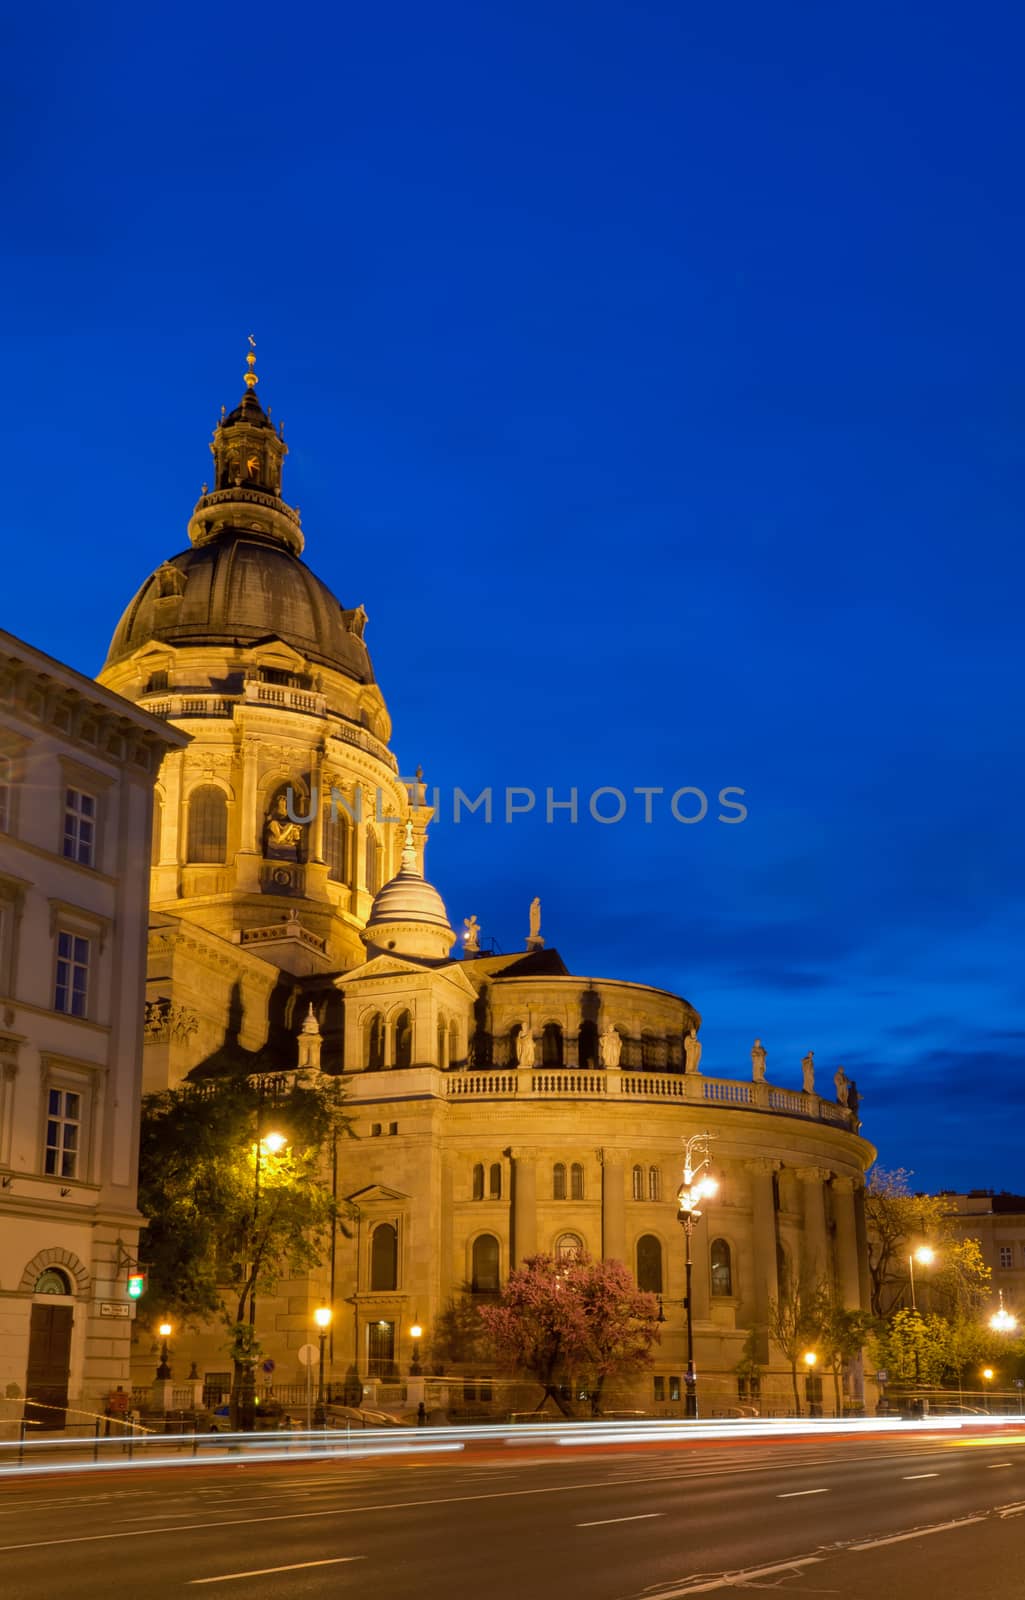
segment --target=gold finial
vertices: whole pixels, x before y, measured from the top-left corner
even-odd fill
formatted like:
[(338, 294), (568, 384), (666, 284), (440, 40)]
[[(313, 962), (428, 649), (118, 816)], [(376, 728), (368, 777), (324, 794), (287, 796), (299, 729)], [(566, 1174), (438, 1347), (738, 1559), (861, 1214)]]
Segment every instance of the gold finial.
[(250, 334), (247, 339), (251, 347), (245, 358), (249, 369), (245, 375), (244, 380), (247, 387), (251, 392), (259, 381), (255, 371), (256, 356), (255, 352), (256, 344), (254, 335)]

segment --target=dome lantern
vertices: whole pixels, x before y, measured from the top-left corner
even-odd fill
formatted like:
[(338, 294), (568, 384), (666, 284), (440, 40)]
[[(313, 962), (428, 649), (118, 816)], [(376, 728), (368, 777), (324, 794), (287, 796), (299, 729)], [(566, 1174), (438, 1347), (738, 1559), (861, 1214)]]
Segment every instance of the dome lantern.
[(405, 843), (402, 853), (400, 870), (375, 896), (366, 927), (361, 935), (371, 955), (388, 952), (403, 957), (441, 961), (447, 959), (455, 938), (440, 894), (424, 877), (418, 863), (411, 822), (407, 822)]

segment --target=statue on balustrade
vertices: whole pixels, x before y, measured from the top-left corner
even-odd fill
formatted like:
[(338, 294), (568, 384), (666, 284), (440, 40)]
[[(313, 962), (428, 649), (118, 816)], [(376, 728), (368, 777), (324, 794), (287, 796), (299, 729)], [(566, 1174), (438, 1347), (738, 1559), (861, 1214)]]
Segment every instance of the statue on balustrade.
[(622, 1035), (609, 1023), (599, 1037), (599, 1048), (600, 1064), (606, 1068), (619, 1068), (622, 1052)]
[(753, 1082), (764, 1082), (766, 1078), (766, 1058), (767, 1052), (757, 1037), (751, 1051), (752, 1073)]
[(834, 1078), (837, 1103), (847, 1108), (849, 1102), (849, 1081), (841, 1064), (837, 1069)]
[(685, 1055), (685, 1069), (687, 1073), (700, 1074), (700, 1065), (703, 1047), (697, 1036), (696, 1030), (692, 1027), (686, 1037), (684, 1045)]
[(803, 1090), (806, 1094), (811, 1095), (815, 1093), (814, 1076), (814, 1052), (810, 1050), (802, 1060)]
[(535, 1045), (533, 1033), (528, 1026), (524, 1025), (517, 1036), (516, 1041), (516, 1049), (517, 1065), (521, 1068), (532, 1068), (535, 1063)]

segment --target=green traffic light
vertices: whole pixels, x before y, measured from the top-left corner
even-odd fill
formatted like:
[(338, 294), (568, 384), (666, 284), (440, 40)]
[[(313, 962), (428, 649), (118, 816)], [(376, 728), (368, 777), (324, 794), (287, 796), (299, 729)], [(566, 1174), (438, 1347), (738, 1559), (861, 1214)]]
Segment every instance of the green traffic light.
[(145, 1274), (136, 1274), (129, 1276), (127, 1286), (127, 1291), (129, 1298), (138, 1300), (144, 1292), (145, 1286)]

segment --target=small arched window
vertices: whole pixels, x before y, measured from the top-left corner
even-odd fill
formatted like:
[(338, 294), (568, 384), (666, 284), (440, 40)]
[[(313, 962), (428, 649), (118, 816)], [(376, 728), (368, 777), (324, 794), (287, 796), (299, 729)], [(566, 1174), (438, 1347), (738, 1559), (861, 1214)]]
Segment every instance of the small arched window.
[(580, 1260), (584, 1252), (583, 1243), (579, 1236), (573, 1233), (563, 1233), (556, 1241), (555, 1255), (558, 1262), (564, 1264)]
[(439, 1067), (444, 1068), (449, 1064), (447, 1051), (448, 1033), (444, 1021), (439, 1021), (437, 1031), (437, 1063)]
[(484, 1199), (484, 1183), (485, 1179), (484, 1166), (482, 1163), (478, 1163), (473, 1166), (472, 1189), (472, 1197), (475, 1201)]
[(397, 1231), (394, 1225), (387, 1223), (381, 1223), (374, 1227), (371, 1244), (371, 1276), (370, 1289), (376, 1291), (388, 1291), (397, 1289)]
[(376, 895), (381, 886), (380, 879), (380, 850), (376, 836), (372, 830), (368, 828), (365, 843), (365, 883), (367, 891), (372, 895)]
[(553, 1198), (557, 1200), (563, 1200), (567, 1198), (567, 1179), (565, 1163), (555, 1163), (553, 1170)]
[(643, 1032), (641, 1038), (641, 1062), (643, 1068), (655, 1068), (659, 1063), (658, 1042), (655, 1035), (649, 1032)]
[(215, 785), (202, 785), (193, 790), (189, 798), (189, 814), (186, 857), (188, 864), (224, 864), (226, 858), (227, 838), (227, 801), (224, 792)]
[(339, 805), (332, 803), (328, 807), (323, 824), (323, 849), (329, 881), (346, 884), (350, 883), (351, 826), (348, 816)]
[(459, 1052), (459, 1041), (458, 1028), (456, 1023), (453, 1019), (449, 1026), (448, 1045), (448, 1060), (450, 1065), (458, 1060)]
[(710, 1249), (711, 1283), (711, 1295), (729, 1296), (733, 1294), (731, 1251), (726, 1239), (718, 1238), (712, 1241)]
[(570, 1176), (571, 1182), (570, 1193), (573, 1200), (582, 1200), (584, 1196), (584, 1169), (580, 1163), (572, 1163)]
[(492, 1163), (489, 1169), (489, 1199), (500, 1199), (502, 1191), (502, 1168), (501, 1163)]
[(562, 1066), (564, 1057), (563, 1050), (563, 1035), (561, 1027), (555, 1023), (549, 1023), (544, 1026), (542, 1033), (542, 1065), (546, 1067), (557, 1067)]
[(412, 1018), (409, 1010), (404, 1010), (397, 1018), (395, 1024), (395, 1069), (402, 1069), (409, 1068), (412, 1064), (412, 1053), (413, 1037)]
[(591, 1070), (597, 1067), (599, 1054), (598, 1043), (598, 1026), (592, 1021), (588, 1020), (581, 1023), (578, 1036), (578, 1057), (581, 1068)]
[(72, 1293), (70, 1281), (64, 1272), (57, 1268), (46, 1268), (37, 1279), (34, 1286), (34, 1293), (67, 1296)]
[(661, 1193), (661, 1174), (659, 1168), (653, 1165), (648, 1169), (648, 1196), (649, 1200), (656, 1201), (660, 1199)]
[(367, 1025), (367, 1039), (366, 1062), (368, 1070), (382, 1070), (384, 1066), (384, 1022), (380, 1013), (375, 1013)]
[(491, 1234), (482, 1234), (473, 1242), (471, 1288), (474, 1293), (497, 1293), (500, 1287), (499, 1268), (499, 1240)]
[(658, 1294), (663, 1293), (663, 1275), (662, 1248), (660, 1240), (655, 1235), (647, 1234), (639, 1238), (636, 1249), (636, 1274), (638, 1286), (641, 1290)]
[(635, 1201), (639, 1201), (644, 1199), (645, 1192), (644, 1183), (644, 1169), (638, 1164), (633, 1167), (632, 1174), (632, 1196)]

